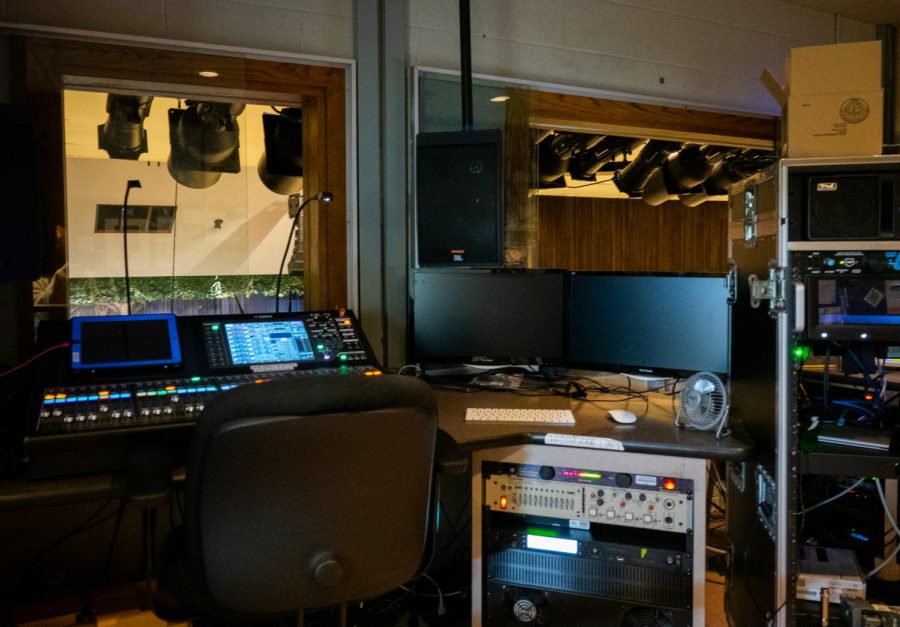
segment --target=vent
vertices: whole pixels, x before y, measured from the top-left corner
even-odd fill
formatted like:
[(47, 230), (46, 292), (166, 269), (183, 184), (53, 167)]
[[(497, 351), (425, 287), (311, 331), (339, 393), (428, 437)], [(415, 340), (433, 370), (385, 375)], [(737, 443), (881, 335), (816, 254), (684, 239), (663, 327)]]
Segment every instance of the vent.
[(628, 610), (623, 617), (621, 624), (622, 627), (672, 627), (672, 621), (669, 615), (656, 609), (639, 607)]
[[(135, 205), (127, 207), (127, 222), (128, 232), (163, 233), (170, 233), (173, 227), (176, 211), (176, 206), (152, 205)], [(121, 232), (121, 221), (122, 205), (102, 204), (96, 204), (95, 233), (102, 233)]]
[(619, 599), (625, 601), (676, 608), (690, 607), (692, 599), (691, 577), (679, 572), (639, 566), (539, 553), (513, 549), (488, 557), (488, 577), (497, 581), (515, 585)]

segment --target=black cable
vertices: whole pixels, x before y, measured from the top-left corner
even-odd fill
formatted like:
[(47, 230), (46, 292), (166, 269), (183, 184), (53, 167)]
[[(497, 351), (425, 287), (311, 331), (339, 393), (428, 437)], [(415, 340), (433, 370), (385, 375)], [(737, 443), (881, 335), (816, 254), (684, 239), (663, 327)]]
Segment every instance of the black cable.
[(175, 207), (173, 208), (172, 225), (172, 252), (171, 271), (170, 294), (170, 313), (175, 313), (174, 308), (176, 280), (175, 274), (176, 262), (177, 219), (178, 193), (178, 184), (175, 187)]
[(129, 195), (132, 188), (141, 188), (141, 182), (138, 180), (129, 180), (126, 185), (126, 189), (121, 214), (121, 220), (123, 239), (124, 273), (127, 310), (127, 314), (131, 316), (130, 278), (128, 255), (127, 232), (128, 234), (127, 219), (127, 208)]
[(108, 549), (104, 570), (104, 580), (108, 585), (111, 581), (112, 561), (113, 559), (115, 546), (120, 529), (126, 506), (126, 500), (122, 499), (116, 513), (116, 519), (114, 528)]
[(24, 565), (32, 564), (48, 553), (73, 537), (97, 526), (107, 521), (116, 515), (116, 510), (98, 519), (97, 518), (114, 500), (110, 499), (105, 502), (91, 514), (81, 523), (71, 531), (67, 533), (46, 545), (35, 553), (21, 566), (3, 574), (0, 579), (5, 579), (21, 570)]
[(293, 218), (287, 241), (282, 259), (278, 269), (275, 292), (275, 313), (278, 313), (280, 308), (280, 300), (281, 284), (284, 266), (294, 235), (294, 231), (298, 228), (299, 220), (303, 210), (310, 202), (319, 200), (326, 203), (331, 202), (333, 195), (328, 192), (321, 192), (304, 201), (299, 207)]

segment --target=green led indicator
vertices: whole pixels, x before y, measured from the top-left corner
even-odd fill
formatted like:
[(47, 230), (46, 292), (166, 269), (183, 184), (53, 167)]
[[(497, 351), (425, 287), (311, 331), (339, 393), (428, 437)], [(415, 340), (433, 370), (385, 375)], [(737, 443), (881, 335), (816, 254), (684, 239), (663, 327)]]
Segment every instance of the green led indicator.
[(316, 350), (322, 350), (325, 348), (324, 344), (317, 344), (316, 348), (318, 349)]
[(582, 478), (601, 479), (602, 475), (598, 473), (586, 472), (580, 472), (578, 476)]
[(189, 379), (193, 382), (197, 382), (201, 380), (201, 377), (199, 376), (194, 376)]
[(210, 326), (213, 331), (218, 331), (220, 327), (220, 325), (218, 324), (214, 324)]
[(346, 361), (348, 358), (349, 357), (345, 354), (341, 354), (338, 358), (342, 361)]
[(810, 347), (802, 345), (796, 345), (792, 350), (792, 356), (795, 360), (800, 361), (805, 361), (809, 356), (811, 351)]
[(559, 537), (559, 532), (552, 530), (540, 528), (527, 528), (527, 534), (532, 535), (547, 537)]

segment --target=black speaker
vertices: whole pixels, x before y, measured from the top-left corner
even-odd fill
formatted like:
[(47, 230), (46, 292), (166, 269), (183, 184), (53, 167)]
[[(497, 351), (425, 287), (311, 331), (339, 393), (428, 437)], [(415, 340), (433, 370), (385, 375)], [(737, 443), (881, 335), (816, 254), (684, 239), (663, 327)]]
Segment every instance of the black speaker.
[(881, 204), (880, 196), (881, 184), (878, 174), (856, 174), (849, 175), (813, 176), (809, 178), (807, 227), (809, 240), (831, 240), (835, 239), (860, 240), (872, 240), (879, 239), (884, 226), (888, 232), (893, 232), (893, 224), (882, 225)]
[(502, 134), (498, 129), (472, 131), (418, 134), (417, 139), (416, 170), (416, 234), (418, 266), (450, 265), (467, 266), (501, 266), (504, 260), (503, 245), (503, 169)]
[(0, 178), (0, 187), (4, 196), (0, 234), (0, 280), (35, 280), (39, 274), (39, 239), (40, 207), (38, 190), (37, 159), (32, 126), (28, 110), (23, 107), (0, 103)]

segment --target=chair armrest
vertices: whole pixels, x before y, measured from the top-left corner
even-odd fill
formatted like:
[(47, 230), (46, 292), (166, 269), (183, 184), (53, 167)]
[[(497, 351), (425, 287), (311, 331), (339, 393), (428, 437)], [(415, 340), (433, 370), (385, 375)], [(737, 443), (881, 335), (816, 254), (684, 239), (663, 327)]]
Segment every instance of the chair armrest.
[(435, 472), (446, 475), (453, 475), (465, 473), (469, 465), (469, 454), (464, 451), (451, 436), (442, 429), (438, 429), (435, 444)]

